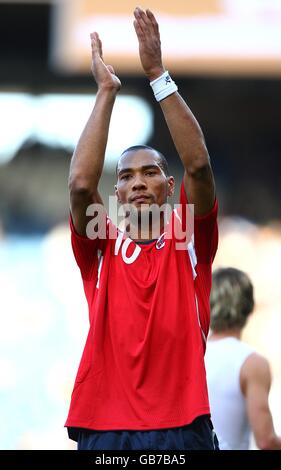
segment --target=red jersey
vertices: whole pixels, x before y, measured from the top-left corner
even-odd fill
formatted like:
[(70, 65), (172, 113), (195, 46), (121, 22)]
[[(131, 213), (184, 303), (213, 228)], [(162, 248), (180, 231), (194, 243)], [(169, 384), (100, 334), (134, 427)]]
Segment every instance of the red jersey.
[[(162, 238), (143, 245), (119, 234), (118, 239), (94, 240), (77, 235), (70, 219), (73, 252), (81, 273), (89, 309), (90, 328), (74, 386), (69, 413), (66, 423), (71, 438), (76, 439), (75, 428), (86, 428), (96, 430), (147, 430), (176, 427), (191, 423), (197, 416), (210, 413), (204, 363), (205, 340), (208, 333), (210, 316), (209, 297), (211, 286), (211, 265), (216, 252), (218, 240), (216, 201), (212, 211), (204, 216), (194, 218), (194, 243), (190, 242), (186, 250), (177, 250), (175, 238)], [(188, 204), (182, 182), (180, 204)], [(174, 210), (171, 219), (179, 218)]]

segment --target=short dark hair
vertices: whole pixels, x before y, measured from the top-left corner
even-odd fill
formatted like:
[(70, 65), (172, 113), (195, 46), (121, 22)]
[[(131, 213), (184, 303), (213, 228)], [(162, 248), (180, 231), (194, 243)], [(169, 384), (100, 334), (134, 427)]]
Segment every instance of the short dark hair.
[(252, 283), (248, 275), (244, 272), (234, 268), (219, 268), (213, 274), (213, 281), (210, 299), (211, 311), (211, 329), (215, 332), (222, 332), (231, 329), (242, 329), (246, 323), (248, 317), (254, 308), (254, 291)]
[(136, 146), (131, 146), (124, 150), (120, 156), (116, 165), (116, 176), (117, 174), (118, 166), (120, 158), (126, 153), (128, 152), (142, 150), (140, 149), (147, 150), (151, 150), (155, 152), (156, 152), (159, 157), (159, 165), (163, 171), (165, 175), (166, 176), (170, 176), (169, 168), (168, 163), (165, 157), (162, 153), (155, 149), (149, 146), (145, 145), (134, 145)]

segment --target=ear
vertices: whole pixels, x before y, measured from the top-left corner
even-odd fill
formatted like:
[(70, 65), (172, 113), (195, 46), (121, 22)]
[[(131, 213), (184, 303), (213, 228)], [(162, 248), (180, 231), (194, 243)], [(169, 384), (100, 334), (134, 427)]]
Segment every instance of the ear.
[(173, 196), (175, 188), (175, 181), (173, 176), (169, 176), (171, 177), (168, 177), (168, 197), (169, 197)]
[(115, 191), (115, 195), (117, 199), (117, 200), (119, 204), (121, 202), (119, 197), (118, 188), (117, 190), (117, 185), (114, 186)]

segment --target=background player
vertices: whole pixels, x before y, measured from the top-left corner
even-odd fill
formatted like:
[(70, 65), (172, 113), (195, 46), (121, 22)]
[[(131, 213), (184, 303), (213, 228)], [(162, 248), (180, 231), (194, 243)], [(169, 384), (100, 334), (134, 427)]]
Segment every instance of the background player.
[(215, 271), (213, 275), (213, 284), (211, 294), (211, 325), (212, 333), (207, 343), (206, 363), (207, 378), (212, 417), (219, 440), (221, 449), (249, 449), (250, 431), (252, 430), (257, 446), (261, 449), (281, 449), (281, 440), (275, 433), (271, 414), (268, 403), (268, 399), (271, 383), (271, 375), (268, 361), (257, 353), (248, 345), (240, 340), (242, 331), (254, 307), (253, 285), (246, 273), (234, 268), (223, 268)]

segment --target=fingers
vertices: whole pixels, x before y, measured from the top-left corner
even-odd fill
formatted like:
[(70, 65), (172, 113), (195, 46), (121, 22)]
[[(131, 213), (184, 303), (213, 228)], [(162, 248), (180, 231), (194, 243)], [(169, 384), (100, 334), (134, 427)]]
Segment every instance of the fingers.
[(152, 12), (148, 9), (146, 11), (142, 10), (139, 6), (134, 11), (135, 20), (143, 33), (144, 34), (155, 32), (158, 33), (159, 31), (158, 24)]
[(137, 35), (139, 39), (143, 40), (145, 36), (137, 20), (135, 20), (133, 24), (134, 24), (134, 27)]
[(138, 30), (144, 34), (145, 34), (147, 28), (146, 19), (146, 14), (142, 15), (142, 13), (145, 13), (138, 7), (134, 10), (135, 22), (138, 27)]
[(110, 72), (111, 73), (115, 75), (115, 71), (113, 67), (114, 66), (108, 65), (107, 66), (107, 67)]
[(159, 27), (156, 19), (153, 13), (148, 9), (146, 9), (146, 12), (147, 16), (150, 20), (152, 24), (157, 31), (159, 31)]
[(97, 32), (94, 32), (90, 34), (91, 41), (91, 45), (93, 54), (98, 54), (102, 59), (103, 54), (102, 49), (102, 43)]

